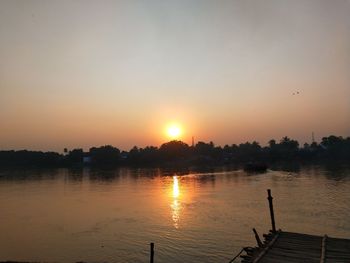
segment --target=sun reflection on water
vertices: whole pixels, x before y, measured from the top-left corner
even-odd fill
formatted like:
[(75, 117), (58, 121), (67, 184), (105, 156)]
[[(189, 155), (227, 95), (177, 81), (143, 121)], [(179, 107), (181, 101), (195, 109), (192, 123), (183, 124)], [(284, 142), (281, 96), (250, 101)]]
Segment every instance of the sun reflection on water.
[(180, 193), (179, 190), (179, 185), (177, 176), (173, 176), (173, 196), (174, 198), (178, 198)]
[(173, 176), (173, 201), (171, 205), (172, 213), (172, 217), (174, 225), (175, 228), (179, 228), (179, 222), (180, 216), (181, 204), (179, 200), (180, 194), (179, 182), (177, 176)]

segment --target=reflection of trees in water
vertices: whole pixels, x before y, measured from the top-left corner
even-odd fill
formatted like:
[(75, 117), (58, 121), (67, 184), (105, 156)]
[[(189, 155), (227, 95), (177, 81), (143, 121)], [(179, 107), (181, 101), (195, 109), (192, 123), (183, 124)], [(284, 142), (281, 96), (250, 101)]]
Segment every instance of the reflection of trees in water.
[(0, 180), (4, 180), (9, 181), (9, 180), (18, 181), (42, 180), (47, 179), (56, 179), (61, 173), (61, 172), (66, 169), (39, 168), (2, 168), (0, 171)]
[(301, 167), (300, 163), (294, 162), (278, 162), (280, 163), (275, 163), (271, 165), (270, 165), (269, 169), (277, 171), (283, 171), (288, 172), (299, 173), (301, 169), (302, 165)]
[(80, 167), (78, 168), (73, 168), (67, 169), (67, 175), (66, 180), (75, 182), (79, 182), (83, 181), (84, 176), (84, 172), (86, 175), (86, 170), (85, 172), (83, 171), (87, 169), (84, 169)]
[[(212, 183), (214, 186), (217, 179), (217, 173), (221, 173), (230, 172), (224, 176), (228, 180), (238, 179), (235, 172), (240, 175), (239, 171), (236, 171), (236, 167), (226, 166), (221, 166), (213, 168), (177, 168), (117, 168), (103, 169), (96, 167), (56, 168), (4, 168), (0, 169), (0, 180), (10, 180), (25, 181), (34, 180), (53, 179), (63, 175), (66, 181), (81, 182), (85, 179), (95, 181), (116, 182), (123, 178), (131, 179), (135, 181), (144, 178), (152, 178), (174, 176), (174, 175), (183, 176), (186, 181), (191, 176), (191, 180), (195, 180), (201, 184)], [(334, 161), (324, 161), (317, 164), (301, 164), (297, 162), (276, 162), (268, 168), (274, 171), (283, 171), (298, 174), (302, 172), (317, 176), (324, 175), (329, 179), (340, 180), (350, 177), (350, 165)]]
[(104, 181), (109, 182), (116, 181), (123, 177), (128, 177), (132, 178), (130, 169), (122, 168), (117, 168), (103, 169), (96, 167), (81, 167), (77, 168), (63, 169), (63, 171), (67, 171), (67, 180), (72, 181), (82, 181), (86, 179), (93, 181)]
[(217, 178), (215, 174), (208, 174), (206, 175), (197, 176), (197, 178), (196, 178), (199, 183), (203, 185), (210, 183), (214, 188), (216, 179)]
[(117, 168), (103, 169), (95, 167), (88, 169), (86, 173), (91, 181), (100, 181), (111, 182), (118, 181), (122, 178), (132, 178), (131, 174), (131, 170), (124, 168)]
[(326, 162), (323, 167), (325, 170), (325, 175), (327, 179), (335, 180), (336, 181), (340, 181), (344, 179), (350, 179), (350, 166), (348, 165), (341, 164), (332, 162)]

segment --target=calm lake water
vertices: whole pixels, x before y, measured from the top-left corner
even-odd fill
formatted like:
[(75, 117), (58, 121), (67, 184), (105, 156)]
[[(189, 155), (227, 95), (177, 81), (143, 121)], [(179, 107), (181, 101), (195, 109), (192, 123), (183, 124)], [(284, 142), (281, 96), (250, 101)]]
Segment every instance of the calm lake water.
[(261, 235), (270, 229), (269, 212), (266, 197), (266, 189), (271, 188), (274, 199), (276, 222), (277, 227), (285, 230), (350, 238), (350, 169), (327, 169), (320, 167), (307, 167), (295, 172), (273, 171), (257, 175), (249, 175), (242, 171), (226, 171), (220, 170), (204, 173), (186, 173), (182, 174), (154, 169), (122, 169), (111, 171), (91, 170), (93, 169), (71, 170), (65, 169), (32, 171), (0, 171), (0, 261), (9, 260), (63, 262), (149, 262), (149, 242), (155, 242), (155, 262), (227, 262), (244, 246), (251, 246), (256, 243), (251, 229), (255, 227)]

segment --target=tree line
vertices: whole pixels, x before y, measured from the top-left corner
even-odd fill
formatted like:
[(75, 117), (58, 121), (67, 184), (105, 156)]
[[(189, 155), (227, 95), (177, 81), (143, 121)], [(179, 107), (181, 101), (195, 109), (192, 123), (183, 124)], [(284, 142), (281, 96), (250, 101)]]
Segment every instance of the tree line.
[(148, 146), (144, 148), (134, 147), (128, 151), (123, 151), (110, 145), (90, 148), (88, 152), (84, 152), (83, 149), (79, 149), (65, 150), (64, 154), (53, 152), (47, 152), (23, 150), (16, 151), (12, 150), (8, 151), (0, 151), (0, 166), (22, 166), (45, 167), (64, 167), (90, 165), (93, 166), (132, 166), (143, 167), (152, 166), (152, 167), (169, 165), (200, 166), (236, 164), (243, 164), (249, 162), (264, 163), (287, 162), (292, 161), (305, 162), (321, 162), (325, 160), (350, 161), (350, 137), (344, 138), (340, 136), (331, 135), (323, 138), (320, 143), (314, 142), (310, 144), (305, 143), (302, 147), (299, 142), (288, 137), (283, 137), (280, 141), (270, 140), (267, 146), (261, 146), (257, 141), (222, 146), (217, 146), (212, 142), (198, 142), (193, 147), (181, 141), (172, 141), (162, 144), (160, 147)]

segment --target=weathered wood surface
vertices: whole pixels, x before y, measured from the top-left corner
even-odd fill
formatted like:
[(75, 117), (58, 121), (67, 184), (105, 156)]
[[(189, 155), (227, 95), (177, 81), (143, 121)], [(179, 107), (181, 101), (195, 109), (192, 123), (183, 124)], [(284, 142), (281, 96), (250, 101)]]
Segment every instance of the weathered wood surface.
[(322, 262), (327, 263), (350, 263), (350, 240), (346, 239), (342, 239), (325, 236), (317, 236), (288, 232), (279, 231), (276, 233), (270, 233), (269, 235), (265, 235), (264, 247), (260, 248), (256, 248), (247, 252), (247, 255), (242, 256), (242, 263), (318, 263)]

